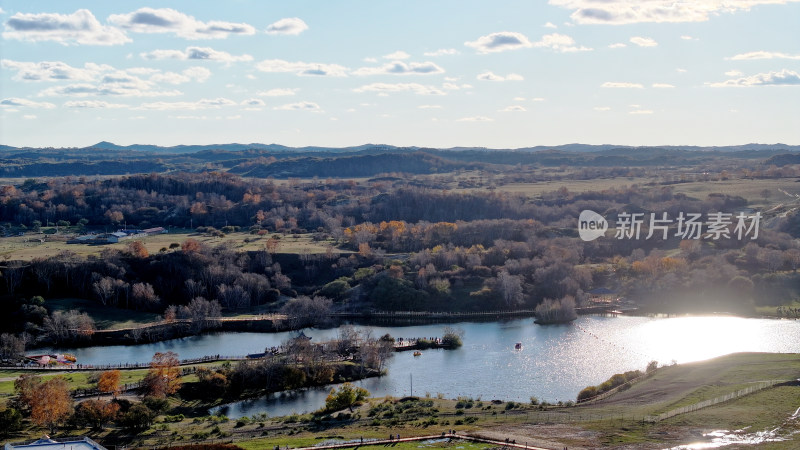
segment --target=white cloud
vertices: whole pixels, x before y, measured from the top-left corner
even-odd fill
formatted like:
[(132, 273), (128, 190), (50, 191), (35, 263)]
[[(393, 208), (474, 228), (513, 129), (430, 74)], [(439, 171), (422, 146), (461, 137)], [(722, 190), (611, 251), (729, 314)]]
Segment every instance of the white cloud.
[(160, 71), (160, 69), (158, 69), (147, 67), (138, 67), (134, 68), (130, 68), (125, 70), (125, 72), (137, 75), (150, 75), (161, 72)]
[(293, 62), (277, 59), (265, 60), (257, 64), (257, 69), (264, 72), (283, 72), (294, 73), (300, 76), (326, 76), (345, 77), (349, 69), (343, 66), (336, 64), (313, 63), (299, 62)]
[(162, 91), (152, 90), (152, 82), (145, 82), (138, 80), (137, 82), (129, 83), (103, 82), (94, 84), (88, 83), (81, 83), (49, 88), (42, 91), (36, 94), (41, 97), (62, 96), (84, 97), (94, 95), (106, 96), (146, 97), (175, 96), (182, 95), (182, 92), (176, 90), (166, 91)]
[(0, 7), (0, 14), (5, 14), (6, 12), (2, 9), (4, 8)]
[(638, 83), (620, 82), (606, 82), (601, 85), (601, 87), (606, 88), (635, 88), (639, 89), (643, 88), (643, 85)]
[(424, 56), (434, 57), (436, 56), (449, 55), (456, 55), (461, 53), (458, 50), (451, 48), (447, 49), (439, 49), (435, 51), (431, 52), (426, 52), (425, 51)]
[(402, 60), (410, 58), (411, 55), (403, 51), (396, 51), (394, 52), (383, 56), (384, 59), (397, 60)]
[(478, 75), (476, 78), (483, 81), (520, 81), (524, 80), (524, 77), (518, 74), (514, 73), (509, 74), (505, 76), (497, 75), (490, 71), (488, 71)]
[(89, 10), (80, 9), (71, 14), (43, 13), (34, 14), (22, 13), (15, 14), (5, 22), (5, 30), (2, 34), (3, 38), (37, 42), (42, 41), (54, 41), (63, 44), (104, 45), (119, 45), (132, 41), (122, 31), (116, 28), (102, 25)]
[(442, 88), (448, 90), (454, 90), (469, 89), (473, 88), (473, 86), (469, 84), (464, 83), (464, 84), (459, 85), (455, 83), (447, 82), (446, 82), (442, 84)]
[(263, 100), (255, 98), (251, 98), (245, 100), (240, 103), (242, 106), (259, 107), (265, 106), (266, 104)]
[(651, 38), (647, 37), (634, 36), (630, 38), (630, 42), (640, 47), (652, 47), (659, 46), (657, 42)]
[(203, 60), (216, 61), (228, 63), (247, 61), (253, 61), (253, 56), (246, 54), (235, 56), (227, 52), (215, 50), (209, 47), (201, 47), (191, 46), (183, 50), (156, 50), (149, 52), (139, 54), (143, 59), (152, 60), (162, 60), (166, 59), (185, 60)]
[(136, 109), (153, 110), (191, 110), (214, 109), (227, 106), (233, 106), (237, 104), (236, 102), (225, 98), (218, 98), (214, 99), (204, 99), (194, 102), (162, 102), (144, 103)]
[(747, 11), (754, 6), (769, 4), (784, 4), (799, 0), (697, 0), (677, 2), (673, 0), (549, 0), (550, 4), (572, 10), (571, 19), (577, 24), (610, 24), (614, 25), (649, 22), (696, 22), (707, 21), (713, 15), (717, 15), (721, 13), (733, 13), (739, 11)]
[(186, 83), (193, 81), (204, 83), (211, 75), (211, 71), (202, 67), (191, 67), (179, 73), (172, 72), (158, 73), (150, 77), (151, 81), (155, 82), (172, 84), (176, 85)]
[(740, 77), (744, 75), (744, 73), (738, 70), (732, 70), (725, 72), (725, 75), (731, 77)]
[(258, 92), (257, 95), (261, 96), (272, 97), (287, 96), (291, 96), (296, 95), (296, 92), (300, 89), (296, 88), (274, 88), (272, 89)]
[(433, 86), (414, 83), (371, 83), (352, 90), (355, 92), (361, 93), (365, 92), (390, 93), (409, 92), (420, 95), (445, 95), (445, 92)]
[(488, 117), (482, 116), (474, 116), (470, 117), (466, 117), (455, 120), (458, 122), (491, 122), (495, 120), (493, 119)]
[(531, 101), (536, 102), (541, 102), (545, 101), (545, 98), (537, 97), (536, 98), (532, 98)]
[(278, 110), (309, 111), (310, 112), (322, 112), (322, 111), (319, 105), (315, 103), (306, 101), (301, 102), (293, 103), (274, 107), (273, 109)]
[(376, 75), (410, 75), (408, 74), (425, 75), (444, 73), (444, 69), (432, 62), (415, 63), (417, 62), (406, 63), (401, 61), (393, 61), (378, 67), (362, 67), (352, 72), (353, 75), (361, 76)]
[(699, 40), (699, 38), (697, 38), (687, 35), (682, 35), (680, 38), (683, 40)]
[(800, 85), (800, 74), (796, 72), (786, 69), (776, 72), (772, 71), (767, 73), (761, 73), (747, 77), (743, 77), (710, 84), (713, 87), (739, 87), (762, 86), (795, 86)]
[(614, 49), (619, 48), (624, 48), (628, 46), (624, 43), (614, 43), (609, 45), (608, 44), (608, 48)]
[(168, 116), (173, 119), (184, 120), (207, 120), (210, 118), (207, 116), (198, 116), (184, 115), (181, 115), (177, 116)]
[(170, 8), (153, 9), (148, 6), (126, 14), (115, 14), (108, 17), (110, 22), (124, 29), (139, 33), (173, 33), (180, 37), (188, 39), (214, 39), (225, 38), (232, 34), (245, 35), (255, 35), (255, 28), (245, 23), (237, 23), (217, 21), (202, 22), (190, 16)]
[(628, 114), (635, 115), (648, 115), (653, 114), (653, 111), (651, 110), (636, 109), (636, 110), (631, 111), (630, 110)]
[(651, 86), (654, 88), (665, 88), (667, 89), (676, 87), (674, 85), (665, 83), (653, 83)]
[(479, 37), (476, 41), (467, 41), (464, 45), (474, 48), (480, 53), (486, 53), (520, 49), (521, 48), (528, 48), (533, 46), (529, 39), (524, 35), (518, 32), (502, 31)]
[(83, 68), (77, 68), (60, 61), (28, 62), (21, 62), (3, 59), (0, 63), (0, 67), (17, 72), (13, 79), (20, 81), (62, 81), (66, 80), (79, 81), (90, 81), (95, 79), (104, 72), (115, 70), (112, 67), (107, 65), (99, 65), (92, 63), (85, 64)]
[(780, 52), (754, 51), (755, 52), (750, 52), (736, 55), (725, 59), (732, 60), (747, 60), (770, 59), (779, 59), (800, 60), (800, 54), (793, 54), (795, 55)]
[(593, 109), (596, 111), (602, 111), (600, 112), (610, 111), (611, 109), (611, 108), (606, 106), (603, 106), (599, 107), (594, 107)]
[(51, 109), (56, 108), (54, 104), (46, 102), (37, 102), (21, 98), (7, 98), (0, 101), (0, 106), (5, 107), (10, 107), (14, 108), (19, 107), (39, 109)]
[(543, 26), (546, 28), (554, 29), (558, 28), (556, 27), (558, 26), (550, 22), (546, 22)]
[(518, 105), (510, 105), (503, 109), (499, 110), (501, 112), (524, 112), (528, 110), (522, 106)]
[(93, 109), (97, 108), (104, 109), (113, 109), (126, 108), (129, 106), (124, 104), (110, 103), (103, 101), (98, 101), (87, 100), (83, 101), (71, 101), (65, 102), (63, 106), (68, 108), (89, 109)]
[(573, 38), (567, 35), (552, 33), (554, 34), (544, 35), (541, 40), (533, 44), (533, 46), (541, 48), (547, 48), (559, 52), (565, 53), (585, 51), (591, 51), (592, 48), (581, 46), (576, 46)]
[(37, 115), (27, 114), (22, 116), (24, 120), (32, 120), (37, 119)]
[(418, 108), (421, 109), (442, 109), (442, 106), (440, 105), (434, 105), (427, 104), (423, 105), (419, 105)]
[(688, 72), (687, 69), (681, 68), (677, 68), (676, 71), (680, 73), (686, 73)]
[[(71, 68), (67, 65), (57, 64), (58, 71), (54, 72), (50, 70), (53, 66), (47, 65), (23, 63), (23, 66), (17, 68), (22, 71), (20, 75), (32, 78), (61, 77), (66, 80), (86, 82), (52, 87), (39, 92), (38, 96), (74, 96), (81, 97), (93, 95), (134, 96), (150, 97), (159, 96), (172, 96), (181, 95), (181, 91), (162, 91), (156, 90), (157, 83), (180, 84), (193, 81), (204, 82), (210, 77), (211, 73), (208, 69), (201, 67), (190, 67), (179, 73), (170, 72), (162, 73), (158, 69), (148, 68), (133, 68), (126, 70), (119, 70), (106, 65), (87, 64), (84, 69)], [(144, 80), (138, 75), (149, 75), (149, 80)]]
[(283, 18), (269, 25), (266, 30), (267, 34), (278, 35), (298, 35), (309, 28), (307, 24), (300, 18), (295, 17), (293, 18)]

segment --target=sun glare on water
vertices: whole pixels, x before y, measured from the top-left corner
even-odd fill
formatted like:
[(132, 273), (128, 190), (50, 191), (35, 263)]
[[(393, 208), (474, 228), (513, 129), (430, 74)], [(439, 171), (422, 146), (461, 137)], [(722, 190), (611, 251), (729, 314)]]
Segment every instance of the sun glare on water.
[[(723, 316), (701, 316), (699, 317), (682, 317), (648, 322), (641, 325), (635, 334), (635, 340), (642, 351), (660, 361), (669, 361), (674, 360), (681, 363), (704, 360), (731, 353), (753, 351), (767, 351), (767, 341), (775, 341), (776, 335), (767, 336), (768, 332), (762, 327), (753, 326), (753, 322), (743, 318)], [(776, 321), (776, 326), (780, 323)]]

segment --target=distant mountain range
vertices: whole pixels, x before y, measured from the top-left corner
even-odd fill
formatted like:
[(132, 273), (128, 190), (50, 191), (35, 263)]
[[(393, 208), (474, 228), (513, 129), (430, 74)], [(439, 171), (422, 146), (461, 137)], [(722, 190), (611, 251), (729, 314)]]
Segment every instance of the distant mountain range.
[(400, 147), (391, 145), (369, 144), (345, 147), (324, 147), (318, 146), (290, 147), (278, 144), (262, 144), (258, 143), (244, 144), (236, 143), (220, 144), (163, 146), (143, 144), (135, 144), (124, 146), (105, 141), (90, 146), (79, 148), (37, 148), (0, 145), (0, 151), (7, 152), (34, 151), (95, 151), (100, 150), (109, 151), (142, 152), (162, 154), (187, 154), (208, 151), (222, 151), (239, 152), (251, 150), (274, 152), (295, 152), (310, 153), (314, 152), (345, 153), (368, 151), (372, 153), (384, 150), (388, 152), (413, 152), (421, 150), (458, 151), (511, 151), (530, 152), (551, 151), (587, 153), (626, 149), (655, 149), (694, 151), (739, 152), (744, 151), (767, 151), (800, 152), (800, 145), (772, 144), (761, 144), (753, 143), (741, 145), (725, 146), (631, 146), (606, 144), (598, 145), (580, 144), (576, 143), (552, 146), (538, 146), (518, 148), (517, 149), (476, 147), (457, 147), (436, 149), (423, 147)]

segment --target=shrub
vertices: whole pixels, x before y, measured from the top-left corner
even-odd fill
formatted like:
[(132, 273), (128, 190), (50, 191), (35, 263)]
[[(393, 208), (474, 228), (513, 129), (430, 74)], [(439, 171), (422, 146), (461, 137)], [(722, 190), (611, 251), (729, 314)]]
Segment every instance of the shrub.
[(578, 402), (584, 401), (598, 395), (598, 390), (596, 386), (588, 386), (580, 391), (577, 397)]

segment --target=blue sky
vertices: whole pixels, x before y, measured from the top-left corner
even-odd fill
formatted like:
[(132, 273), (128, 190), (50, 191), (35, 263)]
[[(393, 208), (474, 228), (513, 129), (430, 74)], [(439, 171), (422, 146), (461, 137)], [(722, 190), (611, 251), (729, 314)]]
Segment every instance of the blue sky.
[(653, 0), (401, 1), (161, 1), (156, 4), (134, 1), (0, 1), (0, 144), (19, 146), (86, 146), (105, 139), (120, 144), (276, 143), (293, 146), (347, 146), (367, 143), (440, 147), (469, 146), (505, 148), (572, 143), (644, 145), (732, 145), (752, 142), (800, 144), (800, 0), (697, 0), (682, 2)]

